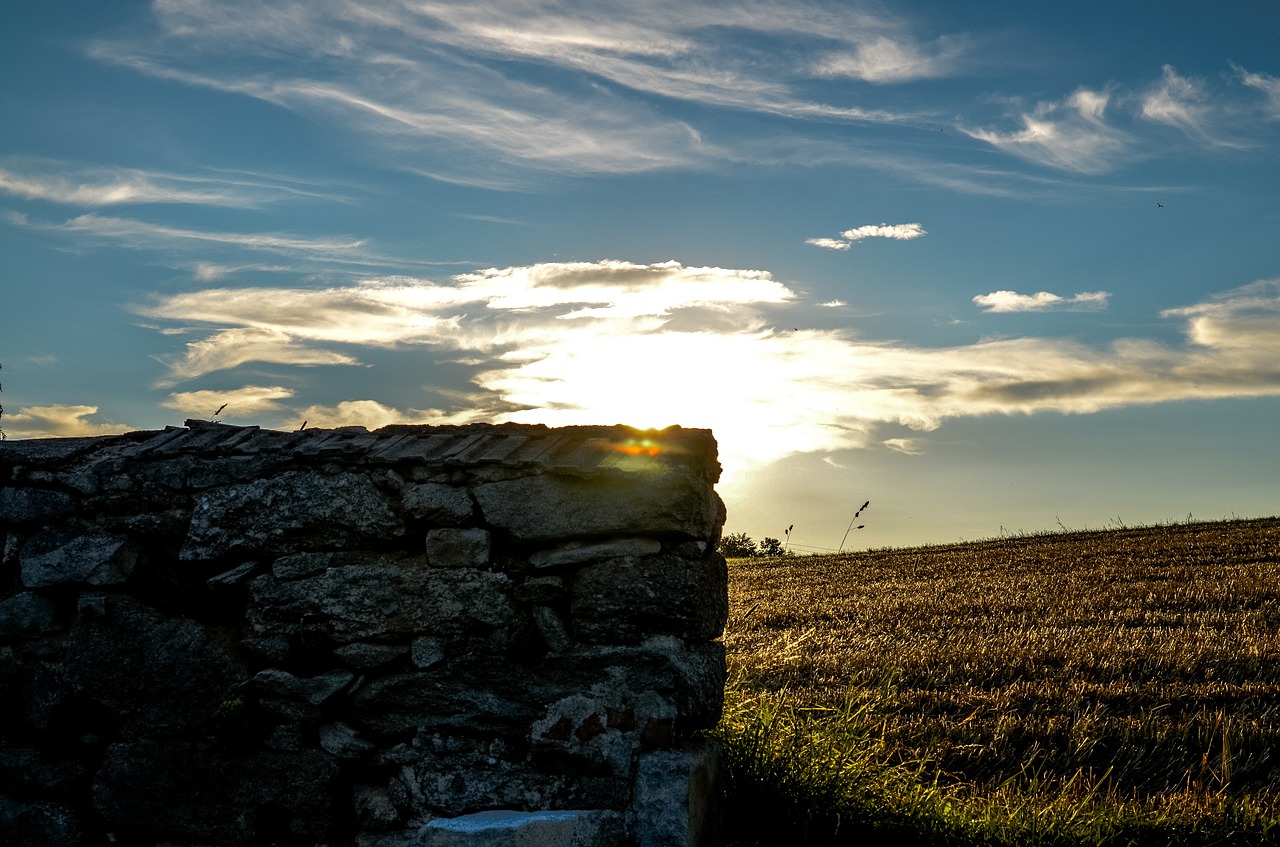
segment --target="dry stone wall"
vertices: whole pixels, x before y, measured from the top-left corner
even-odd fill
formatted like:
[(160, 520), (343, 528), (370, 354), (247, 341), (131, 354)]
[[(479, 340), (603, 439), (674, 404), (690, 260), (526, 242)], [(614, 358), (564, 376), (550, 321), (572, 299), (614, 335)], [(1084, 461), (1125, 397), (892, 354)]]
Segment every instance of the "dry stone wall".
[(707, 430), (513, 426), (345, 428), (287, 433), (188, 420), (186, 427), (116, 436), (0, 442), (0, 842), (8, 844), (331, 845), (581, 845), (585, 847), (712, 845), (717, 840), (717, 747), (699, 735), (718, 721), (723, 696), (727, 569), (716, 548), (725, 513), (713, 487), (719, 473), (714, 440)]

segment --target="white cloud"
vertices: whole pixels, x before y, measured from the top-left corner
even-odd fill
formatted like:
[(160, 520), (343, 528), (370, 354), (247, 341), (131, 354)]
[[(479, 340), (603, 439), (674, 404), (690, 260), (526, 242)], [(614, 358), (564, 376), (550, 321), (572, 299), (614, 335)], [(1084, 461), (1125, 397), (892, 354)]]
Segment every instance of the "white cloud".
[(224, 390), (204, 390), (171, 393), (161, 405), (195, 418), (247, 420), (261, 414), (281, 412), (287, 410), (279, 401), (292, 397), (295, 393), (290, 389), (278, 386), (244, 386), (238, 389)]
[(160, 360), (169, 367), (169, 376), (159, 381), (160, 386), (169, 386), (213, 372), (234, 368), (249, 362), (265, 362), (297, 366), (350, 365), (359, 364), (354, 357), (340, 352), (310, 348), (298, 342), (295, 336), (281, 330), (252, 326), (243, 326), (219, 331), (207, 337), (188, 343), (184, 355), (172, 357), (164, 357)]
[(1266, 74), (1249, 72), (1239, 66), (1233, 65), (1233, 69), (1238, 73), (1243, 84), (1261, 91), (1267, 97), (1266, 108), (1268, 118), (1272, 120), (1280, 120), (1280, 78)]
[(1165, 64), (1162, 68), (1162, 80), (1148, 90), (1142, 100), (1141, 115), (1148, 120), (1174, 127), (1193, 137), (1212, 146), (1242, 146), (1238, 143), (1227, 140), (1213, 124), (1216, 112), (1211, 96), (1202, 80), (1179, 75), (1173, 66)]
[(100, 407), (89, 405), (49, 405), (45, 406), (28, 406), (12, 413), (7, 411), (0, 423), (9, 438), (41, 438), (94, 436), (126, 432), (130, 427), (114, 423), (88, 420), (98, 415)]
[(891, 438), (880, 441), (882, 445), (890, 450), (911, 456), (922, 455), (924, 451), (919, 439), (905, 438)]
[(856, 241), (868, 238), (886, 238), (896, 240), (909, 240), (928, 234), (919, 223), (897, 224), (881, 224), (877, 225), (866, 225), (841, 232), (842, 237), (851, 241)]
[(989, 313), (1033, 312), (1046, 311), (1090, 311), (1106, 309), (1110, 293), (1102, 291), (1079, 293), (1069, 298), (1043, 291), (1030, 295), (1025, 295), (1009, 290), (1001, 290), (972, 297), (973, 302)]
[(435, 425), (453, 425), (488, 421), (488, 411), (467, 411), (448, 413), (435, 409), (401, 411), (372, 400), (350, 400), (331, 405), (311, 405), (293, 414), (289, 428), (300, 429), (304, 423), (308, 428), (332, 428), (351, 425), (364, 426), (370, 430), (394, 424)]
[(833, 299), (833, 300), (825, 302), (819, 304), (820, 307), (827, 308), (839, 308), (848, 305), (846, 301), (838, 299)]
[(838, 250), (848, 250), (851, 246), (850, 242), (843, 240), (824, 237), (806, 239), (805, 243), (825, 249)]
[(984, 129), (960, 128), (969, 136), (986, 142), (1004, 151), (1037, 163), (1081, 173), (1101, 173), (1112, 169), (1126, 153), (1132, 141), (1130, 136), (1107, 122), (1106, 112), (1110, 102), (1110, 93), (1081, 88), (1061, 102), (1041, 102), (1031, 111), (1020, 114), (1021, 129), (1008, 132)]

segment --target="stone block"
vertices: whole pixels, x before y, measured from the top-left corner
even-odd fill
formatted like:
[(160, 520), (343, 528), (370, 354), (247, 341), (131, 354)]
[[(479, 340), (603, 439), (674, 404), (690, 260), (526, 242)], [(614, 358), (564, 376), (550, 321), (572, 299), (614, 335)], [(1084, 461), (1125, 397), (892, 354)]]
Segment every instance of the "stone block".
[(646, 477), (616, 474), (586, 478), (566, 475), (544, 474), (477, 485), (473, 490), (487, 524), (505, 530), (521, 541), (546, 541), (644, 535), (675, 535), (697, 540), (717, 536), (724, 519), (723, 506), (707, 481), (690, 472), (665, 467)]
[(461, 568), (483, 568), (489, 564), (490, 550), (490, 535), (488, 531), (477, 528), (461, 529), (449, 528), (431, 530), (426, 534), (425, 549), (427, 561), (432, 567)]
[(668, 554), (638, 558), (627, 556), (583, 567), (575, 574), (572, 585), (571, 611), (573, 631), (579, 640), (596, 643), (620, 643), (635, 642), (656, 634), (669, 634), (696, 641), (708, 641), (719, 637), (727, 620), (727, 569), (724, 559), (717, 552), (698, 558), (689, 558)]
[(420, 830), (418, 844), (422, 847), (622, 847), (626, 837), (624, 821), (619, 813), (606, 810), (578, 810), (525, 812), (496, 810), (471, 814), (453, 818), (439, 818), (430, 822)]
[(59, 630), (54, 601), (48, 597), (29, 591), (17, 594), (0, 602), (0, 638), (27, 637), (35, 637)]
[(72, 499), (66, 494), (61, 492), (35, 489), (6, 487), (0, 489), (0, 525), (12, 525), (42, 522), (62, 517), (72, 512)]
[(473, 502), (465, 489), (439, 483), (414, 483), (406, 486), (402, 492), (401, 503), (406, 516), (413, 520), (440, 527), (461, 526), (470, 521), (474, 511)]
[(125, 539), (95, 530), (79, 532), (70, 529), (50, 527), (39, 532), (26, 541), (20, 553), (21, 572), (23, 585), (29, 588), (40, 588), (73, 583), (96, 585), (112, 585), (123, 583), (133, 571), (137, 560), (137, 552)]
[(308, 471), (289, 471), (274, 477), (209, 490), (197, 497), (189, 529), (180, 555), (184, 560), (218, 558), (233, 553), (253, 554), (259, 552), (289, 553), (309, 550), (359, 547), (395, 538), (404, 534), (404, 527), (385, 496), (366, 475), (347, 472), (329, 475)]
[(530, 563), (536, 568), (547, 568), (565, 565), (572, 565), (626, 556), (631, 557), (655, 555), (660, 552), (662, 547), (661, 542), (651, 538), (626, 538), (597, 542), (571, 542), (552, 548), (536, 552), (530, 556)]
[(643, 753), (638, 760), (632, 809), (636, 847), (719, 847), (722, 828), (721, 810), (722, 788), (720, 770), (720, 750), (718, 742), (705, 740), (676, 749)]

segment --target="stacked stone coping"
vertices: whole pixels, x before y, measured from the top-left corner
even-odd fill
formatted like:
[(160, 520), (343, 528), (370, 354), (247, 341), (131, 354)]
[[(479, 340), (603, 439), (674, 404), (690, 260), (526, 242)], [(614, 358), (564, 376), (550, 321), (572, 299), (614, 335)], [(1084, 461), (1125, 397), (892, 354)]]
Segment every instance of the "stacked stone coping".
[(709, 430), (506, 425), (350, 427), (289, 433), (189, 420), (185, 426), (113, 436), (0, 442), (0, 688), (0, 842), (68, 844), (356, 844), (368, 847), (444, 844), (710, 845), (716, 841), (716, 746), (699, 735), (719, 719), (723, 696), (727, 569), (716, 548), (724, 518), (715, 442)]

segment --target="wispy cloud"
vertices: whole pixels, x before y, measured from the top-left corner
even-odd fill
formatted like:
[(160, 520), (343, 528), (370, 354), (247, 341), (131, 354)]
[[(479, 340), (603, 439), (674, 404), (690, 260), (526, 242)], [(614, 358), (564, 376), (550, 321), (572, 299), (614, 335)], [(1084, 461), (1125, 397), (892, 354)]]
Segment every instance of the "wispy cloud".
[(90, 436), (119, 433), (128, 430), (127, 426), (116, 423), (89, 420), (99, 415), (99, 407), (90, 405), (50, 405), (46, 406), (27, 406), (15, 412), (6, 411), (3, 420), (4, 428), (8, 436), (14, 438), (41, 438)]
[(1037, 163), (1082, 173), (1101, 173), (1112, 169), (1125, 153), (1132, 141), (1131, 136), (1108, 122), (1106, 114), (1111, 97), (1110, 92), (1093, 90), (1082, 87), (1062, 101), (1045, 101), (1019, 116), (1020, 130), (1008, 131), (961, 127), (962, 131), (974, 138), (988, 143), (1006, 152)]
[[(142, 311), (155, 319), (206, 326), (212, 346), (223, 347), (226, 332), (265, 331), (282, 345), (342, 355), (333, 345), (385, 347), (412, 345), (462, 354), (476, 390), (454, 409), (399, 410), (368, 398), (330, 412), (310, 407), (299, 416), (336, 423), (343, 413), (367, 421), (443, 421), (462, 416), (563, 425), (616, 420), (643, 426), (712, 426), (728, 467), (745, 467), (796, 452), (839, 450), (885, 442), (886, 425), (928, 431), (955, 417), (1045, 412), (1086, 413), (1121, 406), (1229, 396), (1280, 396), (1280, 281), (1261, 282), (1163, 316), (1187, 321), (1188, 343), (1172, 346), (1138, 338), (1096, 347), (1054, 338), (1001, 339), (943, 348), (864, 340), (839, 330), (775, 331), (783, 310), (803, 308), (792, 291), (765, 271), (606, 261), (496, 268), (458, 276), (446, 283), (400, 278), (329, 290), (219, 289), (166, 296)], [(1065, 297), (1011, 294), (989, 306), (1076, 308), (1104, 304), (1105, 294), (1098, 292)], [(201, 362), (184, 356), (172, 362), (188, 377), (201, 374)]]
[(1010, 290), (1001, 290), (976, 296), (971, 299), (986, 312), (997, 313), (1058, 311), (1094, 311), (1106, 309), (1110, 293), (1103, 291), (1079, 293), (1069, 298), (1043, 291), (1030, 295), (1020, 294)]
[(234, 368), (249, 362), (264, 362), (296, 366), (355, 365), (359, 362), (352, 356), (336, 351), (314, 349), (298, 342), (295, 336), (279, 330), (255, 326), (244, 326), (222, 330), (187, 344), (185, 353), (180, 356), (160, 358), (168, 367), (169, 375), (158, 382), (158, 387), (166, 387), (210, 373)]
[[(155, 4), (150, 32), (97, 41), (88, 49), (94, 58), (164, 79), (253, 97), (298, 112), (322, 116), (382, 150), (394, 149), (402, 167), (433, 172), (450, 181), (504, 182), (492, 165), (567, 173), (635, 172), (696, 166), (736, 156), (669, 108), (675, 103), (769, 115), (784, 120), (895, 123), (920, 116), (815, 96), (832, 77), (884, 84), (950, 76), (976, 60), (971, 37), (958, 34), (920, 34), (910, 20), (883, 10), (797, 0), (786, 4), (751, 2), (720, 6), (660, 0), (645, 2), (470, 2), (278, 4), (247, 0), (213, 3), (176, 1)], [(737, 148), (735, 137), (721, 143)], [(471, 167), (456, 166), (469, 156)]]
[(1265, 108), (1269, 120), (1280, 120), (1280, 78), (1262, 73), (1252, 73), (1239, 66), (1233, 64), (1232, 68), (1239, 76), (1242, 83), (1263, 93), (1267, 97)]
[(1202, 80), (1179, 75), (1174, 67), (1166, 64), (1162, 68), (1162, 79), (1149, 89), (1142, 98), (1141, 115), (1145, 119), (1177, 128), (1193, 138), (1211, 146), (1244, 146), (1238, 142), (1229, 140), (1213, 123), (1217, 112), (1210, 93)]
[(26, 199), (89, 207), (149, 204), (189, 204), (249, 208), (293, 198), (333, 197), (318, 191), (260, 177), (221, 175), (178, 174), (122, 167), (105, 167), (34, 157), (9, 156), (0, 162), (0, 191)]
[(839, 239), (823, 237), (806, 239), (805, 243), (822, 248), (836, 250), (849, 250), (853, 243), (869, 238), (884, 238), (892, 240), (910, 240), (926, 235), (927, 231), (919, 223), (897, 224), (882, 224), (876, 225), (865, 225), (844, 231)]

